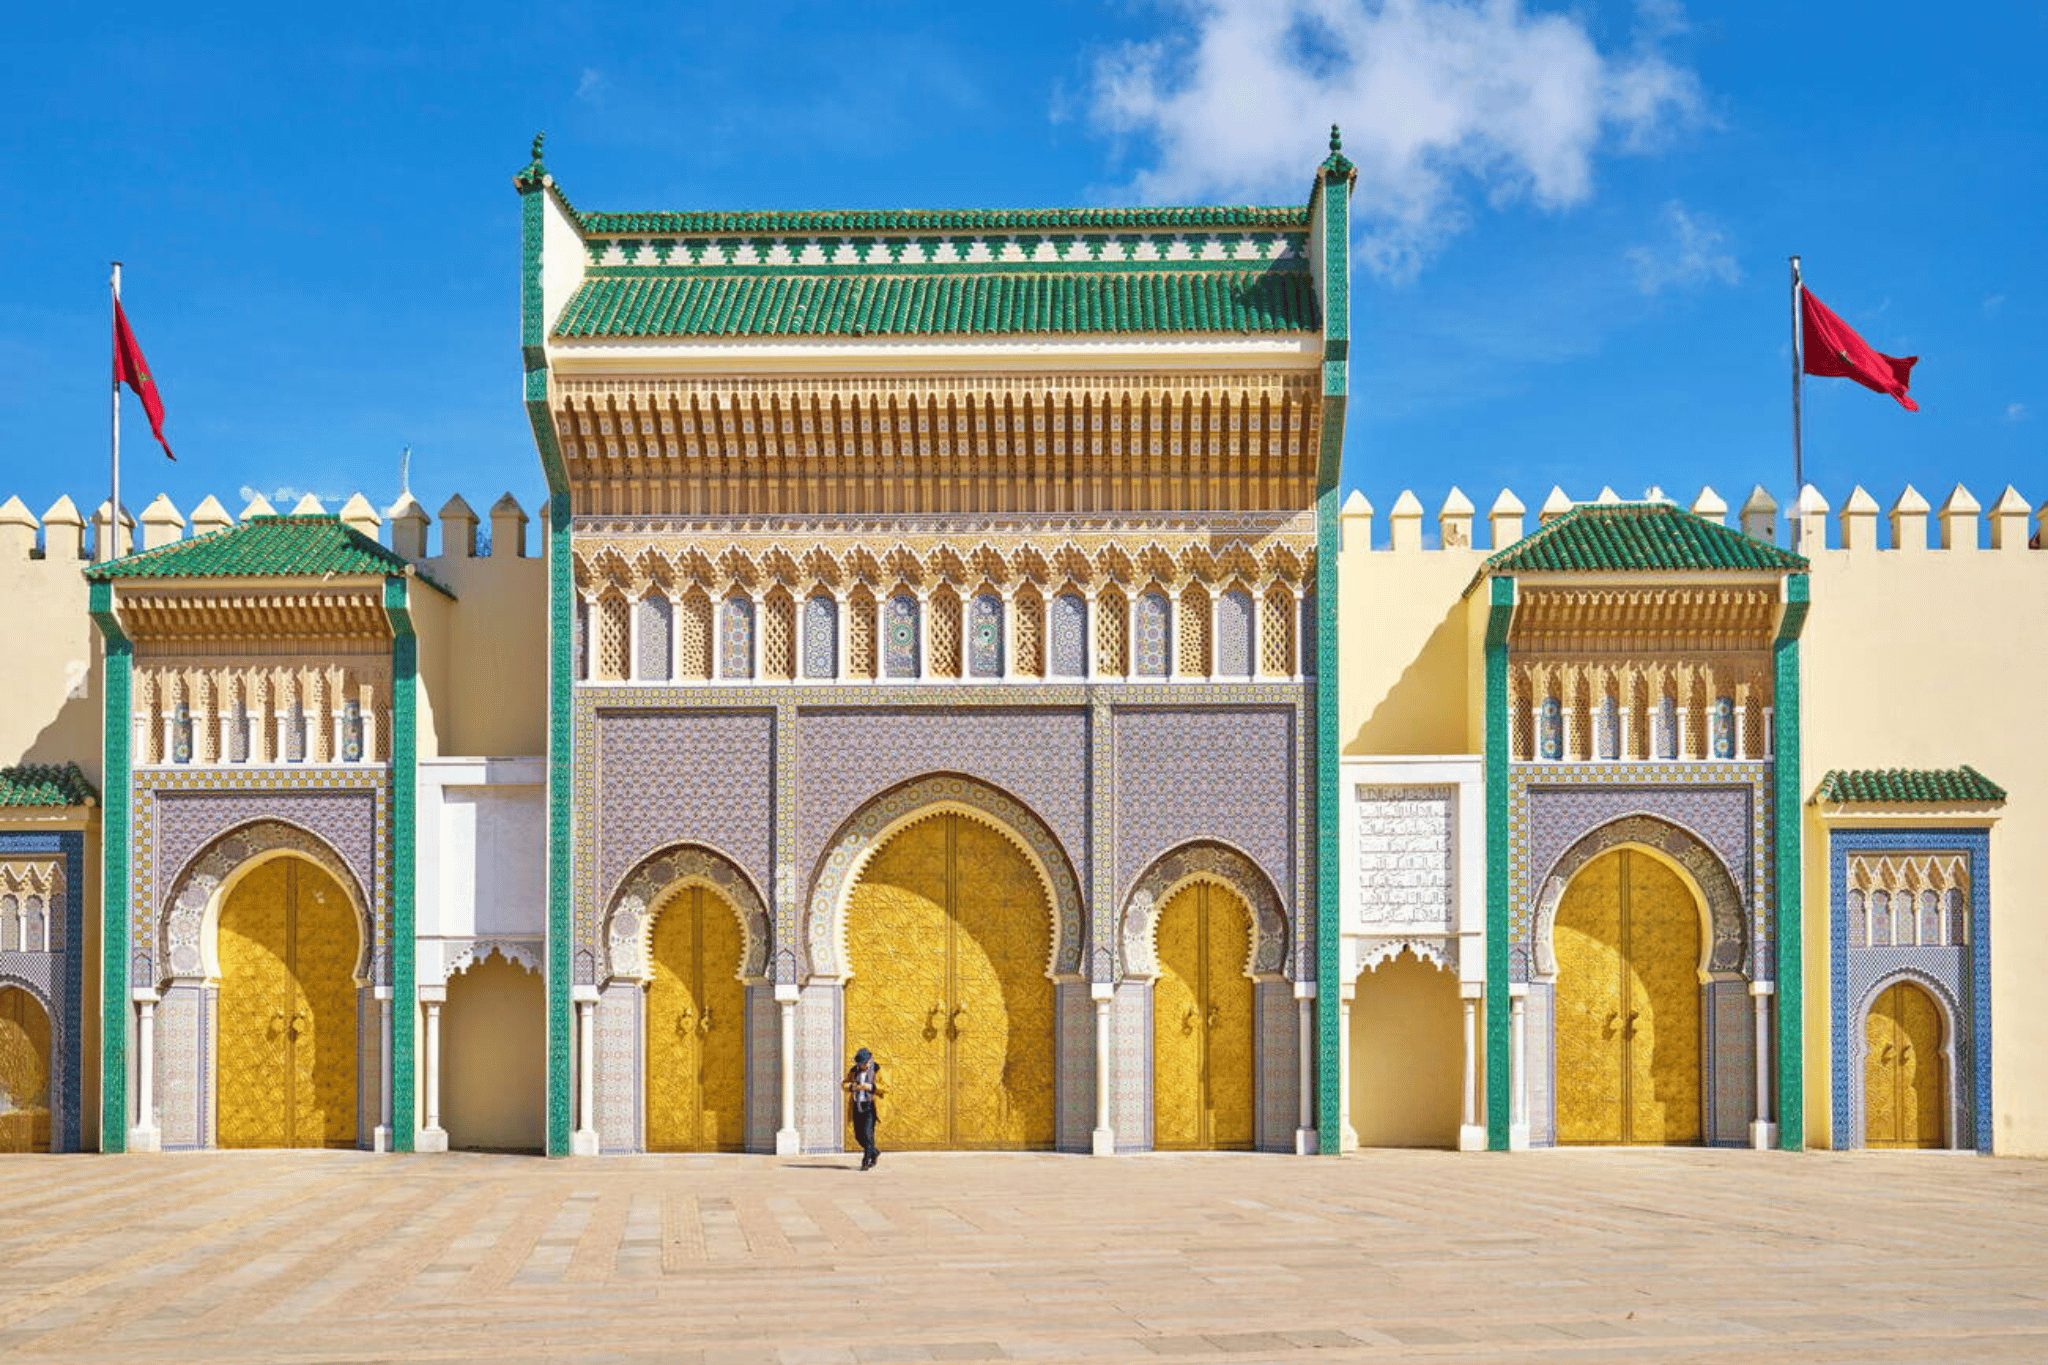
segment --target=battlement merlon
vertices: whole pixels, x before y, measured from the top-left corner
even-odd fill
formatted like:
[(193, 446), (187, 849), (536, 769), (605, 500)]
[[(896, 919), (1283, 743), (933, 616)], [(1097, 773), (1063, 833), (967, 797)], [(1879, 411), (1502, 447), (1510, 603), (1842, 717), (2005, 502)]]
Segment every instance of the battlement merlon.
[[(2036, 515), (2048, 515), (2048, 502), (2037, 508), (2009, 484), (1986, 512), (1976, 497), (1959, 482), (1936, 509), (1909, 483), (1886, 510), (1859, 484), (1835, 510), (1812, 484), (1801, 490), (1786, 514), (1766, 489), (1755, 486), (1736, 513), (1742, 534), (1811, 555), (1846, 551), (1891, 553), (2017, 551), (2040, 548)], [(1461, 555), (1478, 562), (1525, 539), (1526, 505), (1512, 490), (1503, 489), (1484, 516), (1488, 526), (1484, 545), (1475, 530), (1476, 508), (1460, 488), (1452, 487), (1437, 512), (1433, 536), (1425, 536), (1426, 510), (1413, 490), (1403, 490), (1391, 506), (1384, 533), (1376, 530), (1377, 510), (1361, 491), (1353, 490), (1342, 506), (1342, 549), (1345, 554), (1398, 555), (1411, 553)], [(1605, 487), (1593, 498), (1576, 501), (1554, 486), (1538, 511), (1538, 530), (1579, 506), (1620, 505), (1633, 501), (1676, 503), (1660, 494), (1648, 500), (1627, 500)], [(1729, 504), (1711, 486), (1702, 488), (1687, 510), (1714, 523), (1727, 524)], [(1887, 527), (1881, 539), (1878, 528), (1881, 513)]]

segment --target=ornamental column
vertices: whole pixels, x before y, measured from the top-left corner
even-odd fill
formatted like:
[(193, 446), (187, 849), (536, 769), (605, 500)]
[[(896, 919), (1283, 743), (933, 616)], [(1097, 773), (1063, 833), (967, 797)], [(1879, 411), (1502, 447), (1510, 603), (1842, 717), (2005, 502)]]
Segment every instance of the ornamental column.
[(1461, 982), (1461, 1001), (1463, 1024), (1462, 1112), (1459, 1150), (1482, 1151), (1488, 1148), (1488, 1135), (1481, 1113), (1478, 1066), (1479, 1044), (1478, 1010), (1479, 994), (1484, 988), (1484, 982)]
[(1298, 1155), (1314, 1155), (1319, 1150), (1314, 1108), (1315, 1051), (1314, 1012), (1318, 984), (1311, 981), (1294, 982), (1294, 992), (1298, 1007), (1298, 1115), (1295, 1149)]
[(1094, 1156), (1110, 1156), (1116, 1151), (1112, 1117), (1112, 1007), (1115, 988), (1113, 983), (1097, 982), (1089, 985), (1094, 1014), (1095, 1040), (1095, 1119), (1091, 1148)]
[(1776, 983), (1768, 981), (1751, 982), (1750, 991), (1754, 1005), (1755, 1049), (1755, 1118), (1751, 1125), (1751, 1146), (1758, 1150), (1769, 1150), (1777, 1145), (1778, 1124), (1772, 1119), (1771, 1086), (1770, 1011)]
[(1356, 988), (1355, 980), (1341, 984), (1338, 1021), (1338, 1068), (1340, 1123), (1340, 1152), (1357, 1150), (1360, 1144), (1352, 1116), (1351, 1043), (1351, 1018)]
[(131, 994), (137, 1013), (136, 1048), (136, 1114), (127, 1136), (127, 1150), (134, 1152), (154, 1152), (161, 1150), (161, 1135), (155, 1120), (154, 1067), (155, 1058), (154, 1031), (154, 1008), (160, 997), (154, 989), (138, 988)]
[(577, 1126), (572, 1135), (571, 1155), (597, 1155), (601, 1147), (594, 1117), (594, 1029), (597, 995), (595, 987), (579, 986), (572, 988), (577, 1020), (576, 1036), (577, 1052)]
[(1528, 987), (1526, 983), (1510, 983), (1510, 1150), (1526, 1150), (1528, 1146), (1526, 1005)]
[(796, 1056), (797, 1052), (796, 1009), (800, 991), (796, 985), (776, 985), (774, 991), (779, 1017), (779, 1035), (780, 1123), (774, 1140), (777, 1156), (794, 1156), (802, 1153), (801, 1137), (797, 1125)]
[(440, 1123), (440, 1012), (446, 996), (446, 985), (423, 985), (418, 988), (418, 994), (424, 1013), (423, 1042), (423, 1078), (422, 1093), (423, 1121), (414, 1149), (420, 1152), (444, 1152), (448, 1150), (448, 1136)]
[(392, 1058), (393, 994), (390, 986), (373, 987), (373, 995), (379, 1006), (380, 1076), (379, 1095), (379, 1121), (373, 1132), (372, 1150), (382, 1152), (392, 1149)]

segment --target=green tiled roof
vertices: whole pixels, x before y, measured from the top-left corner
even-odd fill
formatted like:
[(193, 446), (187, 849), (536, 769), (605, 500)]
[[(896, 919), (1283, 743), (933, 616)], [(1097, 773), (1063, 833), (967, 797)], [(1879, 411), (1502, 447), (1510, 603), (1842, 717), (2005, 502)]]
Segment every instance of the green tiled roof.
[(1484, 570), (1507, 573), (1525, 571), (1803, 571), (1809, 563), (1802, 557), (1666, 502), (1582, 504), (1571, 509), (1528, 537), (1489, 557)]
[(76, 764), (68, 762), (60, 765), (27, 764), (0, 768), (0, 807), (61, 807), (90, 805), (97, 802), (97, 793)]
[(911, 275), (650, 271), (588, 279), (566, 305), (554, 329), (557, 338), (808, 335), (1061, 334), (1135, 332), (1305, 332), (1319, 328), (1312, 280), (1304, 270), (1138, 272), (1005, 274), (988, 270)]
[(410, 572), (408, 561), (342, 522), (337, 515), (255, 515), (239, 525), (89, 567), (87, 577), (94, 580), (271, 577), (389, 576)]
[(1972, 767), (1965, 765), (1951, 769), (1830, 770), (1822, 779), (1815, 800), (1849, 803), (1936, 804), (1997, 804), (2005, 802), (2008, 793)]
[(1214, 227), (1307, 228), (1310, 216), (1306, 205), (1010, 209), (928, 209), (773, 211), (586, 212), (579, 215), (583, 230), (590, 234), (635, 233), (738, 233), (779, 234), (859, 231), (953, 231), (1071, 229), (1147, 229)]

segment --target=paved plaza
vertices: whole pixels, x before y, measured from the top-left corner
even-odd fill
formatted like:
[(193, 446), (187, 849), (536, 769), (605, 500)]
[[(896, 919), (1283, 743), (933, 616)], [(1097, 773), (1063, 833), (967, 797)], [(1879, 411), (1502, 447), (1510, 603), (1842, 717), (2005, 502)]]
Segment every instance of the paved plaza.
[(1710, 1151), (1579, 1151), (1496, 1156), (1374, 1151), (1334, 1161), (1203, 1153), (1100, 1160), (1052, 1155), (895, 1154), (866, 1176), (847, 1157), (638, 1157), (567, 1161), (479, 1154), (403, 1157), (338, 1152), (0, 1158), (0, 1358), (27, 1361), (620, 1361), (649, 1365), (904, 1361), (2038, 1361), (2048, 1357), (2048, 1163), (1919, 1154), (1829, 1156)]

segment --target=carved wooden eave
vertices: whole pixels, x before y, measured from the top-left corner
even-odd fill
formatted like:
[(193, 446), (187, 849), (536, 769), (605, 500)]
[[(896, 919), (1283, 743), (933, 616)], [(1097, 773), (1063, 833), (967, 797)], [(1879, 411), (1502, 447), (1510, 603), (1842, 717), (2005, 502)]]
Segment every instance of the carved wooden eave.
[(1777, 628), (1781, 606), (1778, 583), (1766, 581), (1747, 586), (1707, 585), (1608, 587), (1520, 585), (1509, 642), (1511, 650), (1533, 653), (1610, 654), (1716, 653), (1768, 650)]
[(200, 646), (252, 648), (384, 645), (390, 638), (390, 625), (382, 603), (382, 579), (365, 578), (357, 580), (326, 580), (316, 586), (257, 581), (199, 586), (118, 586), (115, 601), (125, 628), (140, 648), (180, 651)]
[(586, 517), (1081, 514), (1147, 509), (1271, 511), (1312, 505), (1322, 406), (1313, 371), (1266, 372), (660, 377), (558, 377), (550, 389), (578, 513)]

